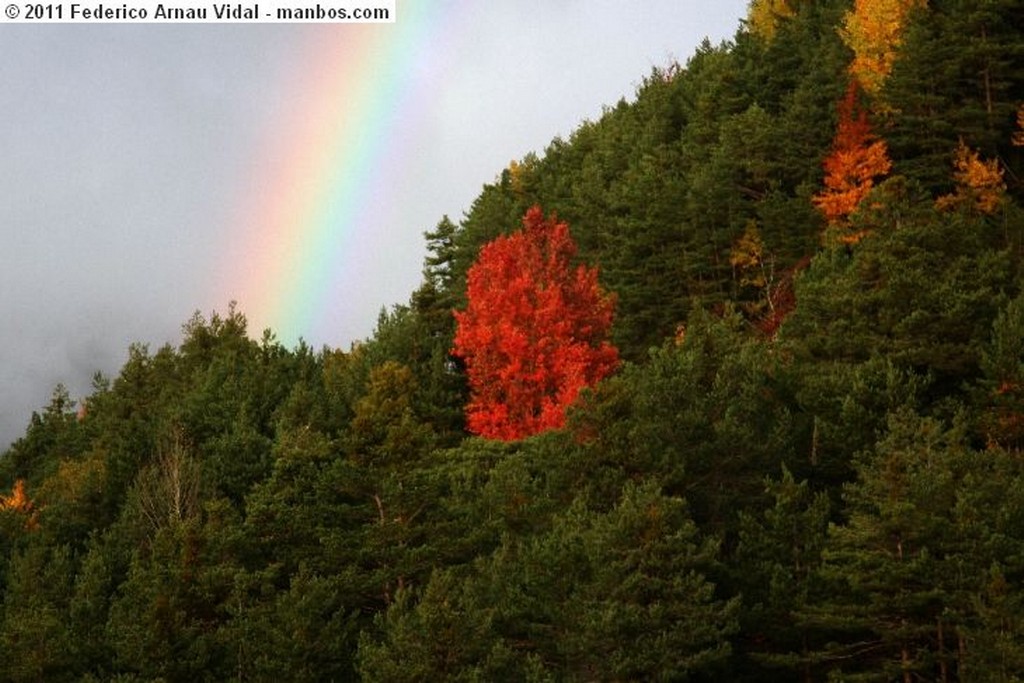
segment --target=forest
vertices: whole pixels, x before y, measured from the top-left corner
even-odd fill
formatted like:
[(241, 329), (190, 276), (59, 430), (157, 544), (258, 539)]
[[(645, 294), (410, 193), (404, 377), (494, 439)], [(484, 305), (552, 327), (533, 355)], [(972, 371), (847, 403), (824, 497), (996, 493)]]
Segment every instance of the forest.
[(1024, 19), (1023, 0), (755, 0), (733, 39), (646, 74), (633, 97), (497, 173), (459, 220), (426, 216), (423, 280), (406, 302), (381, 312), (374, 334), (348, 349), (285, 347), (270, 330), (253, 335), (236, 306), (187, 320), (178, 346), (132, 345), (116, 378), (97, 374), (90, 395), (74, 398), (60, 385), (0, 460), (0, 682), (61, 681), (943, 681), (1024, 681)]

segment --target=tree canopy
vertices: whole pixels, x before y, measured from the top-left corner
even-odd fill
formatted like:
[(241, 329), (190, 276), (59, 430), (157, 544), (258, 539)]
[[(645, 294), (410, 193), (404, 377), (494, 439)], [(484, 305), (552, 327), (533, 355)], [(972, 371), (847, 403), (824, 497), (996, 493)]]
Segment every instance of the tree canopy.
[(1020, 0), (907, 1), (757, 0), (731, 42), (701, 45), (687, 61), (651, 70), (630, 99), (497, 173), (459, 220), (430, 221), (422, 283), (406, 302), (381, 312), (375, 333), (347, 349), (286, 348), (269, 332), (253, 339), (241, 310), (192, 317), (175, 346), (132, 345), (116, 377), (97, 375), (89, 394), (75, 398), (60, 384), (0, 461), (0, 681), (526, 680), (801, 681), (1012, 681), (1024, 678), (1024, 17)]
[(464, 360), (471, 394), (467, 410), (467, 427), (473, 432), (490, 438), (517, 439), (564, 425), (566, 409), (573, 403), (582, 388), (591, 386), (610, 373), (618, 362), (617, 350), (605, 340), (612, 322), (614, 298), (603, 291), (597, 281), (597, 270), (572, 263), (577, 250), (566, 224), (544, 216), (537, 205), (525, 213), (522, 231), (499, 237), (484, 246), (467, 276), (467, 309), (454, 312), (457, 325), (453, 353)]

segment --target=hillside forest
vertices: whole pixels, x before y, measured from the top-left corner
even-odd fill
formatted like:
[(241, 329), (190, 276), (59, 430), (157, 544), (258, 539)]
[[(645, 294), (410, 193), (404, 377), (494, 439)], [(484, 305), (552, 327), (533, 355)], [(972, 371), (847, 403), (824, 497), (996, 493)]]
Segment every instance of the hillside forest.
[(423, 279), (406, 303), (382, 311), (373, 335), (347, 349), (285, 347), (270, 330), (253, 336), (237, 306), (186, 321), (178, 346), (133, 345), (116, 377), (97, 374), (90, 394), (74, 398), (60, 385), (0, 460), (0, 681), (876, 681), (1007, 682), (1024, 680), (1024, 1), (1010, 0), (754, 0), (733, 39), (646, 74), (633, 97), (499, 172), (458, 221), (427, 216)]

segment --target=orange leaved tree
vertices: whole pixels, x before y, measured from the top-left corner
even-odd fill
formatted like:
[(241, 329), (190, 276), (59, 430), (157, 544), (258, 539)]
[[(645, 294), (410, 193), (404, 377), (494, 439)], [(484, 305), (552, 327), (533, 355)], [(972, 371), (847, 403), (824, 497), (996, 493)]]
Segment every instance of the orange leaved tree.
[(968, 206), (984, 214), (994, 214), (1005, 200), (1006, 185), (1003, 176), (1003, 171), (997, 159), (982, 160), (977, 152), (971, 148), (961, 139), (956, 150), (954, 164), (956, 169), (954, 175), (957, 185), (956, 190), (952, 193), (939, 198), (935, 205), (940, 209), (951, 209), (961, 206)]
[[(873, 187), (875, 179), (888, 173), (892, 169), (886, 143), (873, 135), (864, 109), (858, 105), (858, 87), (856, 81), (851, 81), (844, 98), (839, 103), (839, 121), (831, 152), (823, 163), (825, 174), (825, 189), (812, 199), (831, 224), (839, 224), (851, 214)], [(846, 241), (857, 242), (860, 236), (852, 235), (845, 237)]]
[(19, 479), (14, 483), (10, 496), (6, 495), (0, 494), (0, 510), (8, 510), (27, 516), (25, 527), (30, 530), (37, 528), (36, 512), (35, 507), (25, 491), (25, 487), (24, 480)]
[(577, 398), (579, 391), (609, 374), (618, 364), (618, 350), (606, 340), (613, 317), (614, 297), (599, 287), (596, 268), (572, 264), (577, 250), (566, 224), (544, 216), (537, 206), (526, 211), (521, 231), (498, 238), (484, 246), (467, 276), (467, 309), (455, 312), (457, 324), (453, 353), (465, 361), (471, 394), (466, 416), (469, 430), (486, 437), (509, 441), (564, 425), (566, 408)]

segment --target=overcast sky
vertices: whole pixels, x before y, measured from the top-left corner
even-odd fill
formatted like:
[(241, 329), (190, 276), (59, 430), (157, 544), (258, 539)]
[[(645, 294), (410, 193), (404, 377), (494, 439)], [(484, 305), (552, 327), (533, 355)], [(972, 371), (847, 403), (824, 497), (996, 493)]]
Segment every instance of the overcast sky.
[[(239, 196), (251, 182), (253, 160), (280, 131), (293, 74), (303, 68), (304, 46), (327, 37), (343, 41), (364, 28), (356, 25), (269, 26), (265, 25), (0, 25), (0, 451), (22, 434), (32, 412), (45, 406), (56, 383), (63, 382), (75, 398), (87, 395), (94, 372), (116, 376), (133, 341), (158, 346), (180, 341), (180, 329), (194, 311), (225, 311), (228, 302), (216, 287)], [(429, 74), (433, 96), (416, 100), (417, 143), (384, 200), (390, 208), (376, 224), (353, 227), (387, 239), (361, 259), (360, 286), (332, 310), (331, 327), (298, 331), (310, 344), (342, 347), (371, 334), (379, 308), (405, 302), (419, 281), (424, 249), (422, 234), (446, 214), (458, 221), (482, 187), (513, 160), (543, 149), (556, 136), (567, 137), (584, 119), (594, 119), (621, 98), (632, 99), (637, 85), (655, 67), (686, 60), (705, 36), (715, 43), (732, 38), (749, 0), (496, 0), (476, 3), (433, 49), (443, 51), (444, 76)]]

